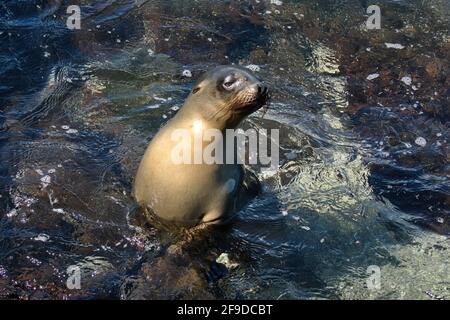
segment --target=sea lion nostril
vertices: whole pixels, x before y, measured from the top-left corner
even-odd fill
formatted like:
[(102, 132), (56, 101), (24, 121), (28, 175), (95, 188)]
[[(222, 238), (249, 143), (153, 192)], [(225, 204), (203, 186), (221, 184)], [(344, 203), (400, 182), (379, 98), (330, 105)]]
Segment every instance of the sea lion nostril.
[(265, 94), (269, 91), (268, 90), (267, 86), (260, 84), (257, 85), (257, 90), (259, 94)]
[(261, 93), (265, 95), (268, 93), (268, 88), (265, 86), (262, 87), (262, 92)]

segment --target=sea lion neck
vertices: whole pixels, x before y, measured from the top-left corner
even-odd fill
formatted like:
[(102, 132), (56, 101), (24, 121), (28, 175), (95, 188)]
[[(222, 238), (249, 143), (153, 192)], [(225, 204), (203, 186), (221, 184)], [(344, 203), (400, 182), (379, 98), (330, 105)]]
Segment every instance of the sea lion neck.
[(217, 129), (224, 132), (227, 129), (234, 129), (234, 126), (230, 126), (227, 121), (230, 117), (231, 111), (227, 108), (225, 104), (218, 105), (204, 101), (196, 101), (199, 99), (188, 99), (185, 104), (178, 112), (173, 119), (172, 126), (183, 128), (191, 128), (193, 124), (201, 122), (204, 129)]

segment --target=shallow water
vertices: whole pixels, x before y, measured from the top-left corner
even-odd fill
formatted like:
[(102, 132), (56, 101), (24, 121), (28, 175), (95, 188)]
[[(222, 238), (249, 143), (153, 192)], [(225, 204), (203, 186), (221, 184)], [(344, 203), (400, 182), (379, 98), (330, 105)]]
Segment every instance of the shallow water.
[[(246, 1), (78, 1), (82, 12), (82, 30), (66, 29), (67, 3), (58, 1), (1, 1), (0, 6), (0, 279), (0, 298), (40, 299), (83, 298), (215, 298), (436, 299), (450, 297), (449, 249), (450, 221), (449, 123), (450, 93), (450, 6), (448, 1), (379, 1), (382, 11), (382, 30), (365, 30), (367, 1)], [(174, 115), (190, 91), (197, 77), (215, 64), (259, 65), (257, 74), (267, 82), (272, 92), (272, 106), (264, 116), (257, 112), (243, 126), (280, 129), (280, 169), (267, 173), (256, 167), (265, 191), (240, 213), (233, 225), (193, 244), (180, 259), (166, 260), (164, 254), (175, 238), (152, 227), (138, 228), (126, 219), (134, 204), (130, 195), (133, 176), (145, 148), (158, 129)], [(68, 266), (78, 266), (82, 271), (81, 290), (70, 290), (66, 285)], [(381, 273), (380, 288), (367, 289), (368, 266), (379, 266)], [(237, 266), (225, 272), (212, 261), (225, 252)], [(182, 76), (183, 70), (191, 70), (193, 78)], [(401, 44), (402, 49), (389, 48), (387, 44)], [(149, 275), (164, 282), (149, 281)], [(172, 274), (176, 281), (163, 277)]]

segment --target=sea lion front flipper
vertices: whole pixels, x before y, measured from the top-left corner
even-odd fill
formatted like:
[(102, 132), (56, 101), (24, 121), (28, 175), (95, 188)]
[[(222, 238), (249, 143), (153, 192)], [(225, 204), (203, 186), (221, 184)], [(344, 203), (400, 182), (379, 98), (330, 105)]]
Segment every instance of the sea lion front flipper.
[(239, 211), (248, 204), (249, 200), (250, 201), (261, 193), (262, 187), (260, 182), (258, 178), (255, 173), (250, 170), (242, 168), (243, 172), (243, 179), (236, 199), (235, 208), (235, 212)]

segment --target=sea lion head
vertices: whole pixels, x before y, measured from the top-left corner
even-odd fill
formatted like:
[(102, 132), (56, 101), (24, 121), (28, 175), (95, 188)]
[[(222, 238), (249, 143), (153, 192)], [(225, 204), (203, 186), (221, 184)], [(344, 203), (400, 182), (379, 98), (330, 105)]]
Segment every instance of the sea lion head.
[(249, 70), (241, 67), (233, 66), (219, 66), (205, 73), (197, 82), (188, 98), (187, 103), (195, 108), (195, 112), (200, 113), (205, 121), (209, 122), (213, 126), (219, 129), (234, 128), (247, 116), (262, 107), (268, 102), (269, 96), (268, 88)]

